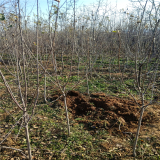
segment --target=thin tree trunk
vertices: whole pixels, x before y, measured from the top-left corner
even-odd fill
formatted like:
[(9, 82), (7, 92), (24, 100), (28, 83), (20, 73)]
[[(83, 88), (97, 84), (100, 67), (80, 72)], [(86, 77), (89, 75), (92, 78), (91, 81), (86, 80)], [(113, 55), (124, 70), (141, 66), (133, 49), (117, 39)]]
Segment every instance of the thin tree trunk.
[(29, 158), (29, 160), (32, 160), (31, 148), (30, 143), (29, 133), (28, 126), (28, 120), (29, 118), (26, 111), (24, 111), (24, 117), (25, 127), (26, 139), (28, 152)]
[(121, 72), (120, 67), (120, 50), (121, 46), (120, 39), (120, 34), (118, 29), (118, 33), (119, 45), (118, 58), (118, 62), (119, 72)]
[(74, 1), (74, 21), (73, 26), (74, 24), (73, 37), (73, 49), (71, 55), (71, 62), (70, 71), (72, 72), (73, 58), (74, 53), (75, 55), (75, 22), (76, 24), (75, 15), (75, 0)]
[(46, 95), (46, 70), (45, 68), (44, 79), (44, 98), (45, 102), (47, 102)]
[(136, 147), (137, 143), (140, 130), (142, 119), (144, 111), (144, 107), (142, 107), (142, 108), (139, 120), (138, 124), (138, 128), (137, 129), (135, 141), (133, 147), (133, 156), (136, 156)]
[(86, 71), (86, 75), (87, 87), (87, 93), (89, 96), (90, 91), (89, 93), (89, 88), (88, 75), (88, 67), (87, 65)]
[(64, 70), (64, 64), (63, 55), (64, 51), (62, 51), (61, 55), (62, 67), (62, 73)]
[(141, 92), (142, 104), (142, 106), (139, 120), (138, 125), (136, 136), (133, 148), (133, 156), (136, 156), (136, 147), (137, 143), (140, 130), (142, 119), (144, 111), (145, 106), (144, 105), (144, 97), (143, 92)]
[(64, 101), (66, 113), (67, 125), (68, 132), (68, 136), (70, 136), (70, 126), (69, 119), (68, 110), (66, 97), (65, 88), (65, 86), (63, 90)]
[(26, 58), (24, 52), (23, 36), (22, 34), (21, 21), (20, 16), (21, 18), (20, 9), (20, 1), (18, 0), (19, 17), (19, 27), (21, 38), (22, 51), (23, 65), (23, 70), (25, 85), (25, 90), (24, 99), (23, 101), (23, 97), (21, 97), (23, 104), (23, 110), (24, 118), (25, 126), (26, 140), (28, 152), (29, 158), (29, 160), (32, 160), (31, 148), (29, 138), (28, 124), (27, 120), (28, 122), (28, 116), (26, 111), (27, 103), (27, 85), (26, 72), (25, 68)]

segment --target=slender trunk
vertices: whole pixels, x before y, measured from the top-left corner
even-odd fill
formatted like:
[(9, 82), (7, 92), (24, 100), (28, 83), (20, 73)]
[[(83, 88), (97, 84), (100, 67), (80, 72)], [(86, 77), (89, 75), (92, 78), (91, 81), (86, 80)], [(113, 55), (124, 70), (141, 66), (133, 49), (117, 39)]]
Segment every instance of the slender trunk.
[[(90, 50), (89, 52), (89, 73), (91, 69), (91, 52)], [(89, 38), (90, 42), (90, 45), (92, 48), (91, 43), (91, 38)], [(91, 50), (91, 48), (89, 49)]]
[(68, 137), (70, 134), (70, 127), (69, 118), (67, 104), (66, 95), (65, 90), (65, 86), (63, 90), (64, 101), (66, 113), (67, 125), (68, 133)]
[(29, 138), (28, 122), (28, 118), (29, 118), (26, 111), (27, 103), (27, 86), (26, 71), (25, 69), (26, 59), (24, 51), (23, 37), (22, 33), (21, 22), (20, 16), (21, 18), (20, 9), (20, 1), (18, 0), (19, 17), (19, 27), (21, 39), (22, 52), (23, 64), (23, 70), (25, 85), (25, 90), (24, 99), (23, 101), (23, 97), (21, 97), (23, 104), (23, 112), (24, 116), (25, 128), (26, 140), (28, 152), (29, 158), (29, 160), (32, 160), (31, 148)]
[[(37, 48), (37, 56), (36, 54), (37, 58), (37, 93), (36, 100), (35, 104), (36, 104), (38, 99), (39, 93), (39, 43), (38, 34), (39, 26), (38, 28), (39, 23), (38, 25), (39, 21), (39, 17), (38, 6), (38, 0), (37, 1), (37, 23), (36, 34), (37, 46), (36, 50)], [(35, 109), (35, 106), (34, 107)]]
[(29, 160), (32, 160), (31, 148), (30, 143), (29, 133), (28, 126), (28, 120), (29, 118), (26, 111), (24, 111), (24, 115), (25, 129), (26, 139), (28, 152), (29, 158)]
[(86, 75), (87, 87), (87, 93), (89, 96), (89, 88), (88, 75), (88, 67), (87, 65), (86, 71)]
[(53, 45), (54, 53), (53, 59), (54, 57), (54, 68), (56, 74), (57, 72), (57, 64), (56, 57), (55, 46), (55, 42), (57, 27), (58, 16), (59, 10), (59, 5), (60, 1), (59, 0), (55, 0), (58, 2), (57, 13), (56, 17), (55, 26), (53, 38), (53, 43), (52, 41)]
[(62, 51), (61, 55), (62, 67), (62, 74), (64, 70), (64, 64), (63, 55), (64, 51)]
[(111, 67), (112, 59), (110, 59), (109, 66), (109, 74), (110, 80), (112, 78), (111, 75)]
[(118, 33), (119, 45), (118, 58), (118, 62), (119, 72), (121, 72), (120, 67), (120, 50), (121, 46), (120, 41), (120, 34), (118, 30)]
[(140, 130), (142, 120), (144, 111), (144, 97), (143, 92), (141, 92), (142, 104), (142, 106), (139, 120), (138, 125), (136, 136), (135, 141), (133, 147), (133, 156), (136, 156), (136, 147), (137, 143)]
[(79, 80), (79, 66), (80, 62), (79, 51), (78, 53), (78, 82)]
[(45, 102), (47, 102), (46, 95), (46, 70), (45, 68), (44, 79), (44, 98)]
[(137, 143), (140, 130), (142, 119), (144, 111), (144, 110), (143, 106), (142, 108), (139, 120), (138, 124), (138, 128), (137, 129), (135, 141), (133, 147), (133, 156), (136, 156), (136, 147)]
[(70, 70), (72, 73), (72, 67), (73, 63), (72, 65), (73, 61), (73, 56), (75, 53), (75, 22), (76, 24), (75, 15), (75, 0), (74, 1), (74, 21), (73, 26), (74, 24), (73, 37), (73, 48), (71, 56), (71, 63)]
[(135, 54), (135, 76), (137, 84), (138, 86), (138, 80), (137, 67), (137, 51)]

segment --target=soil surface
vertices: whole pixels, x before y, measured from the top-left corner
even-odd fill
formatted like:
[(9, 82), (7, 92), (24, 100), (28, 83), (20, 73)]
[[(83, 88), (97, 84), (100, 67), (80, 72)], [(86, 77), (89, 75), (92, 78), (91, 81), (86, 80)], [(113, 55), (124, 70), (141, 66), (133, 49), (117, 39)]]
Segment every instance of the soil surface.
[[(85, 126), (85, 128), (91, 131), (95, 131), (104, 128), (110, 131), (113, 136), (114, 132), (116, 134), (120, 132), (122, 133), (126, 133), (130, 132), (131, 133), (135, 132), (137, 127), (140, 114), (140, 109), (141, 103), (139, 100), (137, 103), (133, 100), (118, 98), (105, 95), (105, 93), (94, 93), (89, 96), (80, 93), (76, 91), (69, 91), (67, 94), (67, 103), (68, 109), (70, 113), (70, 119), (75, 120), (77, 124), (78, 123), (83, 123)], [(143, 118), (142, 125), (147, 123), (151, 124), (153, 122), (158, 121), (159, 118), (152, 110), (146, 109), (143, 115)], [(63, 99), (64, 98), (60, 98), (59, 101), (64, 107)], [(59, 95), (54, 95), (52, 99), (56, 99)]]

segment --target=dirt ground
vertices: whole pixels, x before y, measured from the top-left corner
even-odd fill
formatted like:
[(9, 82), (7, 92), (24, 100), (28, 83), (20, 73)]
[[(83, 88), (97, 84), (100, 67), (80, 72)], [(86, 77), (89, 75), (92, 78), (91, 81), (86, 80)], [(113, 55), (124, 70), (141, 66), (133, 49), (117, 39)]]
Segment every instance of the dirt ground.
[[(141, 103), (139, 100), (137, 103), (133, 100), (114, 97), (108, 96), (103, 93), (95, 93), (90, 95), (90, 97), (86, 95), (80, 93), (76, 91), (69, 91), (67, 95), (67, 103), (68, 109), (71, 114), (70, 115), (70, 119), (74, 119), (77, 123), (83, 123), (85, 126), (85, 128), (92, 132), (98, 130), (102, 129), (106, 129), (113, 135), (129, 133), (135, 134), (138, 123), (140, 112)], [(159, 121), (159, 115), (156, 110), (153, 109), (153, 107), (148, 108), (150, 109), (146, 109), (143, 116), (142, 127), (147, 124), (151, 124)], [(62, 97), (59, 101), (62, 105), (63, 103), (63, 98)], [(58, 97), (58, 95), (55, 96)]]
[[(108, 96), (104, 93), (93, 93), (89, 96), (86, 94), (82, 94), (76, 91), (69, 91), (67, 94), (67, 104), (69, 112), (70, 119), (71, 121), (71, 125), (83, 124), (85, 128), (90, 134), (95, 135), (101, 130), (106, 130), (107, 132), (107, 141), (103, 141), (100, 146), (99, 150), (103, 152), (111, 152), (118, 149), (117, 154), (121, 154), (120, 157), (126, 157), (122, 159), (132, 159), (132, 149), (126, 140), (129, 139), (134, 139), (136, 133), (140, 111), (141, 102), (139, 101), (136, 103), (134, 100)], [(156, 147), (160, 147), (158, 142), (160, 137), (159, 136), (160, 127), (159, 123), (160, 117), (160, 105), (152, 105), (145, 110), (142, 123), (140, 134), (141, 138), (149, 139), (150, 135), (156, 135), (157, 140), (156, 141), (157, 143), (153, 142)], [(56, 91), (49, 97), (49, 101), (56, 100), (62, 94), (60, 91)], [(56, 102), (52, 107), (59, 107), (59, 105), (64, 106), (64, 100), (62, 96), (58, 101), (58, 106)], [(13, 145), (14, 147), (14, 143), (10, 137), (6, 142), (5, 146)], [(10, 153), (6, 152), (6, 155), (10, 155)], [(109, 132), (110, 136), (108, 136)], [(17, 157), (19, 156), (14, 155)]]

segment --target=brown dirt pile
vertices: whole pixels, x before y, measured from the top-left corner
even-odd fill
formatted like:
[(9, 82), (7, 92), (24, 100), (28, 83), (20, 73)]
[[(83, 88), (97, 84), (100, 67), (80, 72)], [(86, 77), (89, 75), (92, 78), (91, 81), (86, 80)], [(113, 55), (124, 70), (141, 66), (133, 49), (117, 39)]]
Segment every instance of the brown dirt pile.
[[(111, 129), (116, 128), (118, 129), (120, 124), (121, 124), (120, 129), (124, 131), (129, 131), (133, 130), (130, 128), (136, 128), (138, 123), (139, 115), (140, 108), (134, 100), (123, 99), (115, 97), (107, 96), (103, 93), (95, 93), (90, 95), (90, 98), (76, 91), (69, 91), (67, 95), (67, 102), (68, 110), (69, 110), (71, 114), (70, 118), (75, 120), (79, 123), (84, 123), (86, 127), (87, 128), (94, 129), (99, 128), (97, 129), (104, 128), (108, 129), (113, 128)], [(158, 118), (153, 114), (152, 113), (152, 117), (150, 112), (147, 111), (144, 113), (142, 125), (148, 122), (150, 123), (156, 120)], [(60, 99), (61, 103), (63, 102), (63, 98)], [(141, 103), (139, 100), (138, 104), (141, 105)]]

